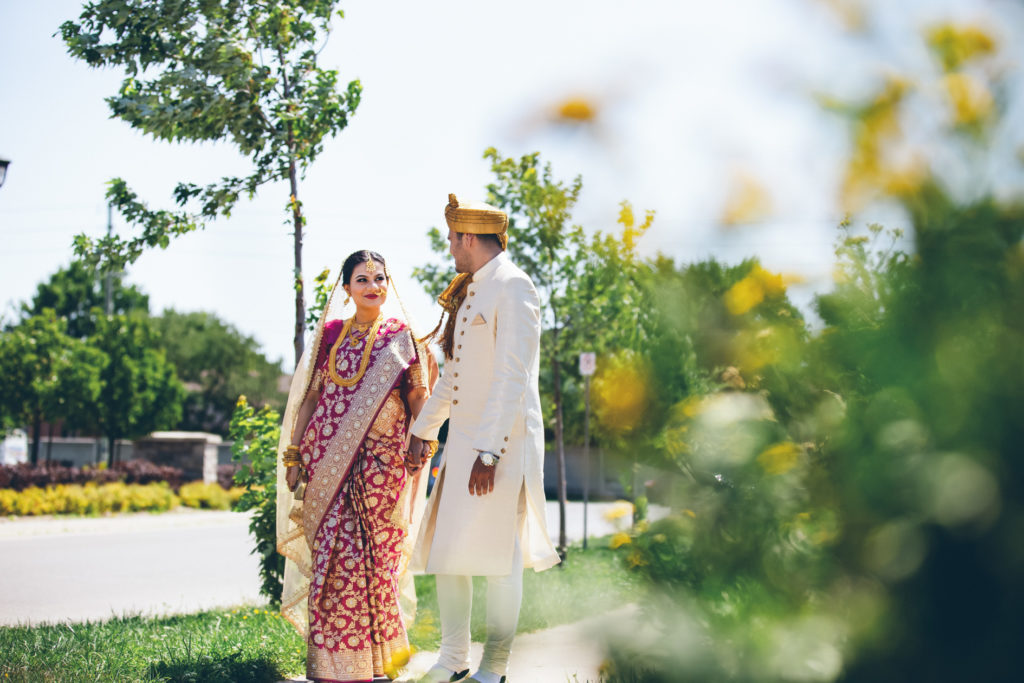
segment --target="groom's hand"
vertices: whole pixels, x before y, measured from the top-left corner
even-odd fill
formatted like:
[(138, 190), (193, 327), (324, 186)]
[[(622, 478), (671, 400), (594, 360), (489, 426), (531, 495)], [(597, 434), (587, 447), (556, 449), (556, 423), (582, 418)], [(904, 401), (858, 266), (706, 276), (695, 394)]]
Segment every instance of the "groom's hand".
[(405, 456), (405, 465), (407, 470), (410, 474), (414, 474), (422, 468), (424, 463), (424, 456), (429, 453), (429, 445), (417, 436), (412, 435), (410, 439), (410, 443)]
[(495, 469), (494, 465), (489, 467), (483, 464), (479, 457), (475, 459), (470, 475), (468, 488), (470, 495), (475, 495), (482, 496), (491, 492), (494, 487)]

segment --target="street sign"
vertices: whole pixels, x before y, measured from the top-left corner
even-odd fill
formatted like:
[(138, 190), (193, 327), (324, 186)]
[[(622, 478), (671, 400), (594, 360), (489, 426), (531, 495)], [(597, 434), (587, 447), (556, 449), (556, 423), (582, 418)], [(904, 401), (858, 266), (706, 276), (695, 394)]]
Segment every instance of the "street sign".
[(596, 353), (592, 352), (584, 352), (580, 354), (579, 361), (579, 371), (581, 375), (586, 377), (591, 376), (595, 373), (596, 367)]

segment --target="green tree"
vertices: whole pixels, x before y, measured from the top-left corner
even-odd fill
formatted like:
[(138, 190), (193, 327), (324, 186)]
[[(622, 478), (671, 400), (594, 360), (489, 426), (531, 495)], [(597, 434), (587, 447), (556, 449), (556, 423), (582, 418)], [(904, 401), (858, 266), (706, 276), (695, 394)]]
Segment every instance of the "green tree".
[(108, 464), (113, 464), (116, 458), (115, 447), (116, 439), (135, 438), (156, 430), (173, 428), (180, 421), (185, 389), (177, 377), (174, 366), (166, 357), (148, 317), (137, 314), (104, 316), (96, 318), (96, 331), (88, 343), (105, 354), (108, 361), (101, 374), (102, 390), (92, 418), (97, 428), (108, 440)]
[[(40, 315), (46, 309), (52, 309), (57, 316), (67, 321), (67, 333), (74, 338), (83, 339), (95, 333), (95, 318), (98, 311), (104, 311), (106, 302), (105, 279), (96, 269), (81, 261), (74, 261), (66, 268), (60, 268), (45, 282), (39, 284), (30, 303), (22, 304), (21, 308), (23, 316)], [(148, 296), (134, 285), (124, 285), (120, 275), (113, 275), (111, 279), (111, 313), (122, 314), (141, 311), (147, 313), (149, 309)]]
[(100, 373), (104, 369), (106, 360), (103, 354), (67, 333), (67, 323), (51, 309), (44, 309), (41, 314), (28, 317), (12, 328), (0, 334), (0, 373), (5, 379), (5, 388), (0, 397), (0, 411), (5, 417), (4, 423), (27, 425), (31, 433), (32, 445), (29, 458), (33, 464), (38, 463), (42, 421), (50, 423), (63, 420), (73, 427), (81, 425), (91, 406), (95, 404), (101, 389)]
[(338, 88), (338, 72), (318, 67), (317, 60), (335, 15), (337, 0), (284, 0), (270, 3), (254, 0), (220, 3), (192, 0), (157, 4), (144, 0), (100, 0), (86, 4), (78, 21), (66, 21), (60, 31), (70, 54), (94, 67), (120, 67), (127, 74), (117, 94), (106, 99), (113, 115), (156, 139), (177, 142), (229, 141), (253, 164), (250, 175), (226, 178), (203, 187), (183, 181), (173, 190), (178, 210), (151, 210), (120, 177), (111, 181), (107, 199), (141, 232), (133, 237), (110, 236), (96, 241), (82, 234), (76, 238), (76, 253), (92, 262), (106, 261), (108, 268), (134, 262), (146, 247), (166, 247), (174, 236), (192, 231), (219, 216), (228, 217), (243, 193), (251, 197), (266, 183), (288, 180), (288, 207), (294, 232), (295, 362), (302, 353), (305, 312), (302, 272), (302, 240), (305, 221), (299, 196), (299, 181), (322, 151), (325, 140), (343, 130), (360, 102), (361, 84), (352, 80), (342, 93)]
[(239, 396), (244, 395), (256, 405), (269, 404), (280, 410), (283, 406), (284, 396), (278, 387), (281, 371), (278, 364), (270, 362), (259, 352), (257, 342), (213, 314), (202, 312), (181, 313), (166, 309), (163, 314), (152, 319), (154, 331), (169, 361), (175, 366), (178, 378), (186, 384), (187, 392), (178, 429), (211, 432), (227, 436), (231, 416)]

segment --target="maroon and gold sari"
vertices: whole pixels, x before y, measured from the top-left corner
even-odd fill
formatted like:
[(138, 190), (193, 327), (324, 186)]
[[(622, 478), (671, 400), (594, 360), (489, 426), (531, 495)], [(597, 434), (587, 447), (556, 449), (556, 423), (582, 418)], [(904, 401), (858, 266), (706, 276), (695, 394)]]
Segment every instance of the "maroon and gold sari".
[[(300, 450), (309, 478), (302, 507), (302, 527), (311, 551), (307, 644), (307, 677), (320, 681), (370, 681), (374, 676), (393, 675), (408, 658), (408, 640), (398, 605), (399, 577), (404, 568), (403, 547), (406, 543), (407, 519), (403, 497), (407, 476), (403, 462), (409, 413), (405, 397), (412, 388), (425, 385), (423, 372), (410, 331), (401, 321), (390, 319), (381, 324), (365, 374), (352, 388), (336, 384), (329, 373), (330, 350), (342, 330), (342, 320), (326, 323), (310, 386), (320, 391), (320, 400), (302, 438)], [(349, 336), (339, 347), (335, 358), (337, 375), (347, 378), (356, 374), (368, 339)]]

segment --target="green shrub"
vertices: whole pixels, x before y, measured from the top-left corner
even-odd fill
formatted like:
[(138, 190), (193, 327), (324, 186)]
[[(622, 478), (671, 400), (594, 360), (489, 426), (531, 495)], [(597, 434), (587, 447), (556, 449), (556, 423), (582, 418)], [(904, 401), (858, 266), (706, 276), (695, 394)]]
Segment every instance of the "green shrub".
[(284, 559), (276, 550), (276, 472), (277, 450), (281, 421), (280, 415), (267, 405), (257, 411), (241, 395), (231, 419), (229, 435), (233, 442), (232, 457), (235, 462), (249, 461), (235, 475), (235, 482), (245, 487), (245, 492), (234, 505), (236, 510), (255, 510), (249, 528), (256, 541), (253, 553), (260, 556), (261, 592), (275, 605), (279, 604), (283, 587)]

